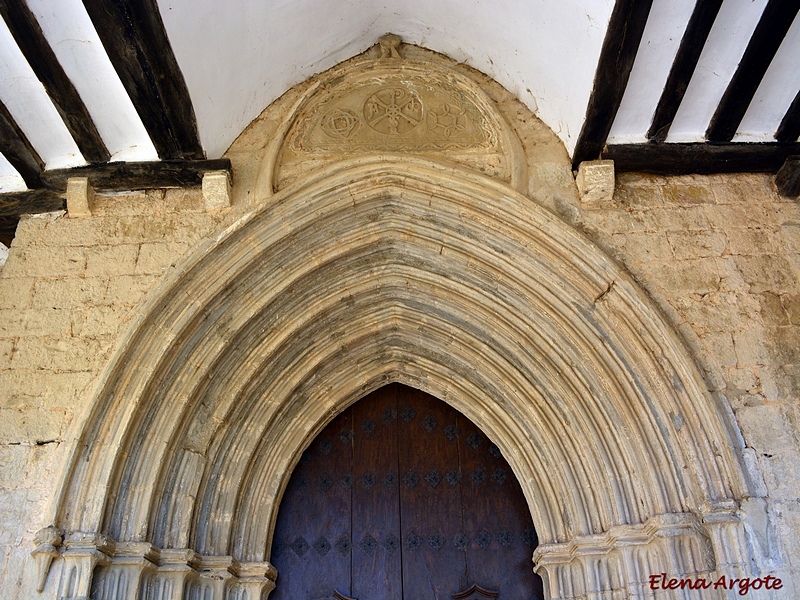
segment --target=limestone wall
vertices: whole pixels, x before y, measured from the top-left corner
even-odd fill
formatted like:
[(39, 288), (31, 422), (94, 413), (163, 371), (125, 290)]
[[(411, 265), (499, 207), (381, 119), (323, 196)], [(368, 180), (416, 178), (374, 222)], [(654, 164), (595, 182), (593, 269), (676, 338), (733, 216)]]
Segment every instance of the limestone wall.
[[(753, 498), (742, 505), (752, 525), (751, 540), (760, 559), (759, 567), (800, 583), (800, 499), (800, 249), (800, 207), (796, 201), (778, 196), (769, 176), (757, 174), (670, 177), (624, 174), (618, 178), (614, 197), (598, 204), (581, 206), (580, 227), (610, 254), (619, 260), (656, 301), (676, 329), (680, 331), (703, 371), (709, 390), (733, 412), (745, 445), (745, 458), (751, 475)], [(797, 598), (799, 593), (787, 587), (784, 598)]]
[(0, 273), (0, 558), (0, 588), (4, 599), (32, 599), (34, 571), (29, 555), (34, 533), (43, 526), (42, 517), (55, 491), (77, 426), (91, 399), (96, 382), (122, 328), (136, 313), (136, 308), (166, 272), (199, 241), (217, 229), (225, 213), (205, 213), (199, 190), (161, 190), (107, 198), (100, 196), (92, 217), (72, 219), (61, 213), (22, 218), (7, 263)]

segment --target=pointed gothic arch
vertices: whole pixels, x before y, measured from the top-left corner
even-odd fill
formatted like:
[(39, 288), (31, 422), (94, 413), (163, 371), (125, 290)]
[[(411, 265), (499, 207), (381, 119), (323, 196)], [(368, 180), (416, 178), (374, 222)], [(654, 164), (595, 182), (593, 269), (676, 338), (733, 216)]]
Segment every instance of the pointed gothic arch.
[(737, 506), (747, 486), (726, 415), (706, 391), (691, 357), (650, 300), (614, 261), (572, 228), (505, 182), (443, 160), (376, 152), (356, 160), (330, 161), (302, 179), (287, 182), (270, 200), (203, 245), (165, 279), (118, 350), (105, 375), (55, 505), (53, 528), (64, 532), (63, 566), (76, 572), (75, 597), (88, 594), (96, 565), (95, 595), (105, 599), (126, 597), (118, 590), (167, 585), (187, 591), (186, 598), (227, 598), (228, 589), (257, 596), (275, 584), (267, 550), (283, 490), (302, 451), (332, 418), (363, 395), (393, 381), (413, 386), (449, 403), (477, 425), (502, 450), (524, 491), (541, 543), (534, 558), (551, 598), (569, 598), (615, 590), (643, 598), (648, 574), (662, 570), (689, 575), (718, 569), (738, 573), (749, 560)]

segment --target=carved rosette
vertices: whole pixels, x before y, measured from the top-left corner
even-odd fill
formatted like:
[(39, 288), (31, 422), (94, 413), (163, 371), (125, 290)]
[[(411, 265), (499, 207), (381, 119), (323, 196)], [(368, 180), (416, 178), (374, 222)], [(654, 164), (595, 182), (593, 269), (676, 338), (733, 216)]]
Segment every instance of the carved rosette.
[(320, 164), (367, 154), (383, 153), (414, 154), (446, 160), (470, 167), (514, 185), (523, 161), (517, 154), (519, 142), (490, 99), (475, 82), (445, 62), (388, 58), (388, 53), (384, 58), (363, 59), (328, 72), (323, 82), (299, 104), (279, 150), (275, 167), (274, 187), (279, 190)]

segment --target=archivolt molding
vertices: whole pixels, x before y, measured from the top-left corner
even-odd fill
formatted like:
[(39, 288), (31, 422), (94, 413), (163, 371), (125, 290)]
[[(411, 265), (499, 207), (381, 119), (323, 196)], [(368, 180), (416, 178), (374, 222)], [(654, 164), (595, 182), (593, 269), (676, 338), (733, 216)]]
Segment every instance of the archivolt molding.
[[(111, 364), (75, 454), (55, 525), (66, 533), (63, 566), (110, 564), (100, 572), (104, 587), (117, 590), (116, 576), (193, 589), (225, 579), (219, 590), (269, 589), (275, 576), (267, 563), (271, 532), (284, 486), (302, 450), (335, 415), (365, 394), (389, 382), (404, 382), (446, 401), (474, 421), (503, 452), (523, 488), (542, 544), (536, 558), (553, 598), (573, 598), (590, 591), (642, 589), (641, 570), (626, 547), (648, 548), (664, 561), (681, 560), (681, 572), (696, 573), (718, 566), (723, 537), (733, 557), (724, 566), (739, 570), (747, 560), (735, 503), (745, 494), (741, 473), (723, 422), (679, 340), (632, 280), (585, 238), (505, 184), (443, 162), (377, 155), (370, 159), (332, 163), (307, 180), (279, 191), (269, 206), (251, 214), (208, 243), (166, 282)], [(594, 575), (570, 592), (565, 581), (583, 581), (590, 555), (609, 575)], [(88, 534), (104, 536), (105, 543), (77, 544)], [(684, 557), (681, 543), (697, 549)]]

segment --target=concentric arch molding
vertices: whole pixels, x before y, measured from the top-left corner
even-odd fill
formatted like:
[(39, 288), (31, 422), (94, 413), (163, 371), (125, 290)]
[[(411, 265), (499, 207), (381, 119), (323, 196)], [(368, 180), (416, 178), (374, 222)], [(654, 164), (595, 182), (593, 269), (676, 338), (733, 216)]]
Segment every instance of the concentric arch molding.
[(284, 487), (301, 452), (336, 414), (369, 392), (391, 381), (416, 387), (449, 403), (480, 427), (502, 451), (521, 484), (542, 544), (551, 548), (626, 526), (641, 526), (662, 515), (692, 515), (709, 506), (733, 506), (747, 494), (734, 439), (680, 341), (636, 284), (610, 259), (570, 227), (505, 184), (448, 163), (378, 154), (355, 163), (335, 162), (279, 192), (268, 207), (252, 212), (200, 248), (167, 278), (122, 342), (105, 374), (54, 507), (53, 525), (65, 533), (94, 532), (122, 544), (145, 542), (162, 549), (188, 548), (202, 556), (228, 556), (247, 564), (268, 560), (271, 533)]

